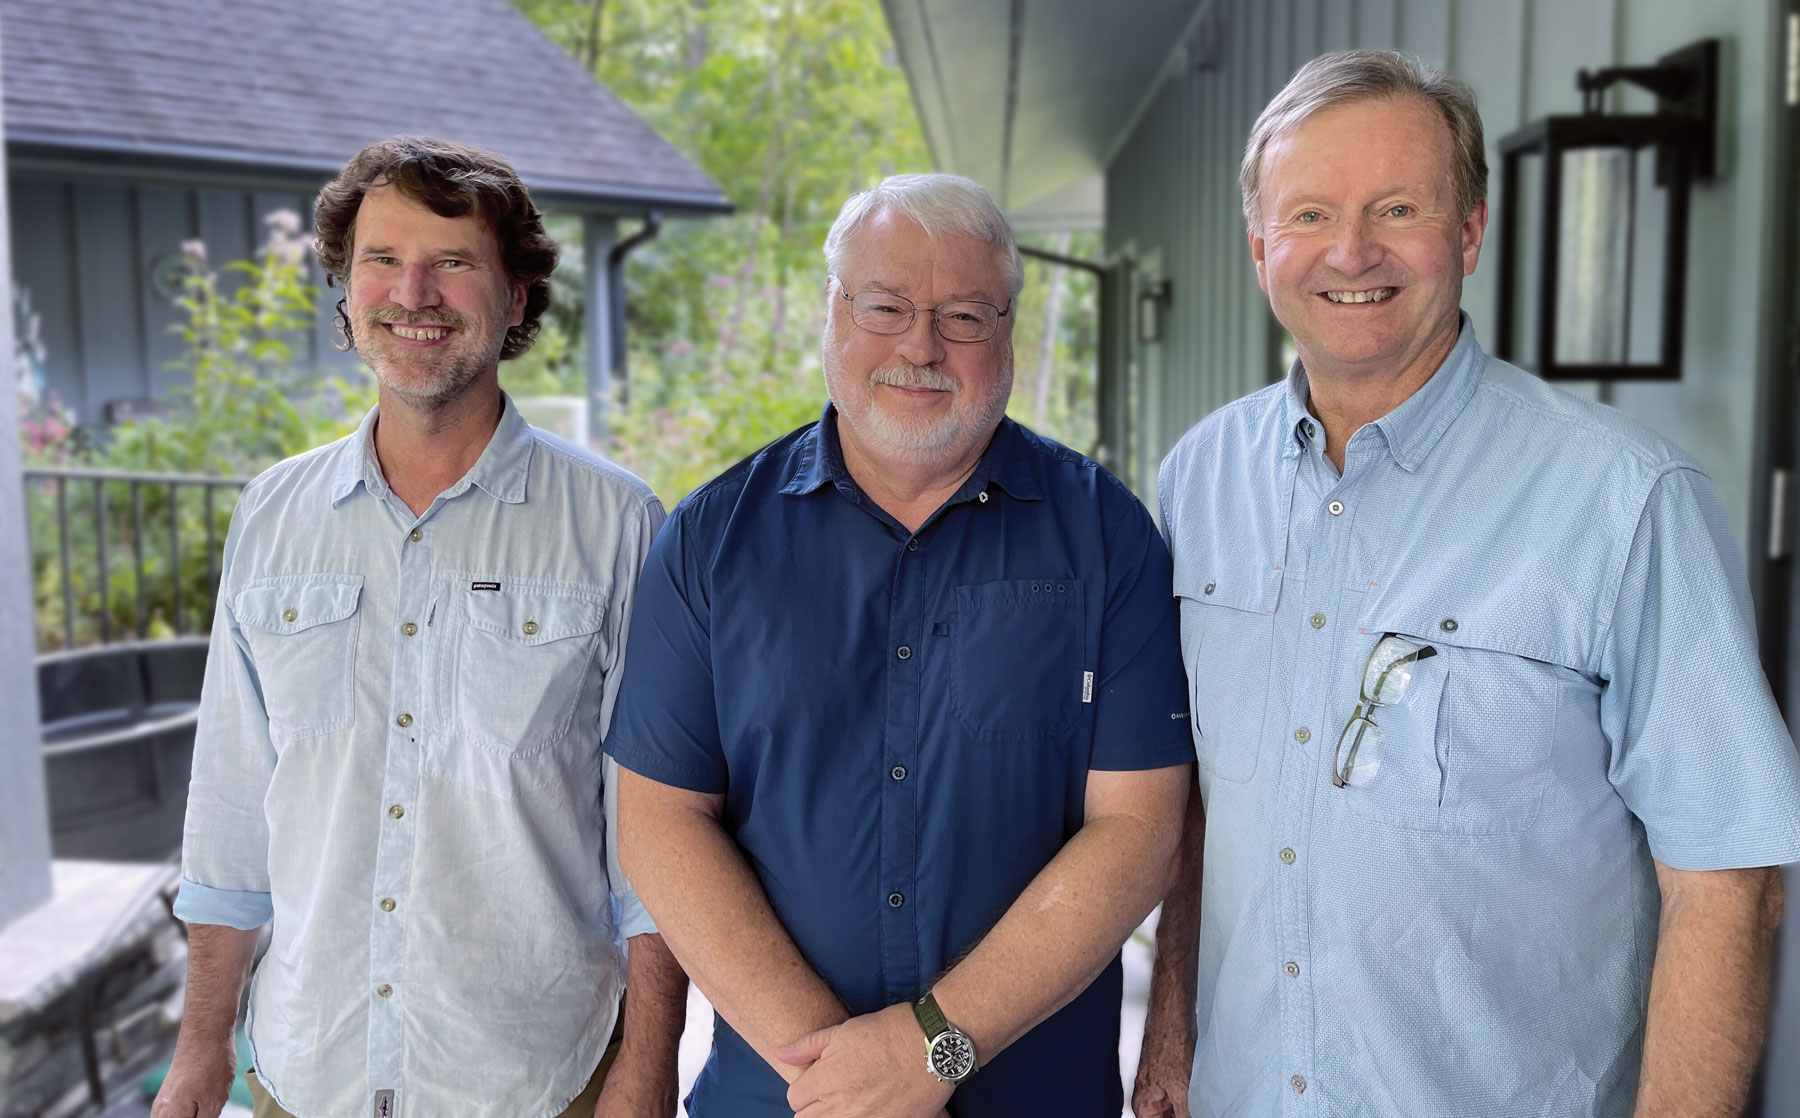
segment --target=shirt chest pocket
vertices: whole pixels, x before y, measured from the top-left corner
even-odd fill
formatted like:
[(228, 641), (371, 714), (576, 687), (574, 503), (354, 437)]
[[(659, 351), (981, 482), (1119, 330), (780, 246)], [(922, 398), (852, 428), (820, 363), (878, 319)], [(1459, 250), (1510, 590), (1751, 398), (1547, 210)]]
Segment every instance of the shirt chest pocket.
[(1367, 653), (1384, 632), (1396, 633), (1416, 646), (1434, 648), (1434, 654), (1411, 665), (1411, 680), (1400, 701), (1365, 712), (1381, 729), (1379, 768), (1363, 782), (1335, 791), (1356, 814), (1399, 828), (1453, 835), (1480, 835), (1524, 832), (1535, 826), (1541, 802), (1553, 776), (1551, 761), (1562, 689), (1579, 678), (1572, 669), (1535, 657), (1528, 630), (1512, 619), (1457, 615), (1453, 609), (1391, 610), (1366, 622)]
[(1084, 662), (1085, 620), (1084, 583), (1075, 579), (1043, 577), (955, 587), (956, 615), (953, 623), (952, 706), (963, 729), (980, 741), (1032, 741), (1061, 736), (1073, 726), (1096, 684), (1083, 674), (1095, 666)]
[(303, 574), (256, 578), (237, 594), (232, 611), (248, 645), (269, 722), (271, 740), (277, 746), (349, 727), (354, 721), (354, 678), (362, 576), (345, 574)]
[(508, 756), (523, 757), (542, 751), (566, 737), (588, 691), (605, 613), (605, 597), (594, 591), (562, 587), (529, 587), (503, 583), (504, 590), (472, 589), (465, 592), (464, 621), (442, 671), (444, 708), (449, 711), (462, 738), (470, 744)]
[(1282, 576), (1280, 567), (1177, 571), (1174, 590), (1179, 601), (1182, 651), (1189, 678), (1191, 724), (1200, 768), (1213, 779), (1236, 783), (1249, 781), (1257, 769), (1261, 733), (1270, 681), (1274, 615), (1279, 604)]

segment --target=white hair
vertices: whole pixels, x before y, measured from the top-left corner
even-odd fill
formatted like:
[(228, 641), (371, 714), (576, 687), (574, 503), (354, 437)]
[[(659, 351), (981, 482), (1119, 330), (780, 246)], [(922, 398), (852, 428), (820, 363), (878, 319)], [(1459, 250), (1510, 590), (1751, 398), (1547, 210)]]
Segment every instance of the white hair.
[(823, 250), (831, 273), (838, 274), (856, 234), (872, 215), (890, 208), (918, 224), (934, 242), (945, 235), (971, 237), (994, 247), (1008, 295), (1016, 298), (1023, 285), (1023, 268), (1011, 227), (989, 194), (977, 183), (965, 177), (946, 174), (906, 174), (887, 177), (881, 183), (848, 199), (827, 234)]

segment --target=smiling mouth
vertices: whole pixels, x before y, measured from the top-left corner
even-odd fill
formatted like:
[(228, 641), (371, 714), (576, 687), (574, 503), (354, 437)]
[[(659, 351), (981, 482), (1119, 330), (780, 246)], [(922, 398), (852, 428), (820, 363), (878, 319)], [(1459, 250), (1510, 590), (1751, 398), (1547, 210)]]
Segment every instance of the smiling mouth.
[(417, 341), (437, 341), (447, 337), (450, 332), (449, 328), (437, 326), (424, 326), (416, 327), (393, 323), (387, 323), (388, 329), (401, 339)]
[(1397, 288), (1386, 287), (1363, 291), (1326, 291), (1322, 293), (1327, 300), (1341, 304), (1352, 304), (1373, 303), (1385, 301), (1397, 292)]

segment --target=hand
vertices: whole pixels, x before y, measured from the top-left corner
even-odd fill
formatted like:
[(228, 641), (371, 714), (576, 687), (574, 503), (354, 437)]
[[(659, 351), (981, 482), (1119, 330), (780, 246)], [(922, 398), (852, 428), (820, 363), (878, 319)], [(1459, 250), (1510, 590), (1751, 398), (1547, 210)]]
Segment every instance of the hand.
[(1144, 1040), (1131, 1098), (1132, 1113), (1138, 1118), (1189, 1118), (1188, 1093), (1191, 1072), (1193, 1042), (1170, 1036), (1167, 1030), (1146, 1028)]
[(177, 1043), (170, 1070), (152, 1106), (151, 1118), (216, 1118), (228, 1100), (236, 1073), (236, 1051), (234, 1037), (228, 1033), (223, 1039)]
[(678, 1069), (672, 1052), (664, 1059), (655, 1061), (639, 1057), (627, 1040), (604, 1079), (593, 1118), (675, 1118), (678, 1099)]
[(910, 1006), (900, 1004), (814, 1032), (776, 1050), (779, 1060), (805, 1069), (788, 1091), (788, 1102), (798, 1118), (932, 1118), (943, 1114), (954, 1086), (940, 1081), (926, 1069), (923, 1037)]

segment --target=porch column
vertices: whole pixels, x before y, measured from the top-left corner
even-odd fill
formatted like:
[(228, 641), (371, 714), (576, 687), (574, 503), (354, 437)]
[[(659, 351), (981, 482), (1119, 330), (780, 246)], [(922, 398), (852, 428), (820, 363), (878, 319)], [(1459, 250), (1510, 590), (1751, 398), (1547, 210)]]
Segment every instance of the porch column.
[(586, 214), (583, 219), (584, 298), (583, 318), (584, 360), (586, 371), (587, 435), (591, 449), (603, 452), (610, 433), (610, 409), (613, 404), (614, 324), (609, 256), (617, 241), (617, 220), (609, 215)]

